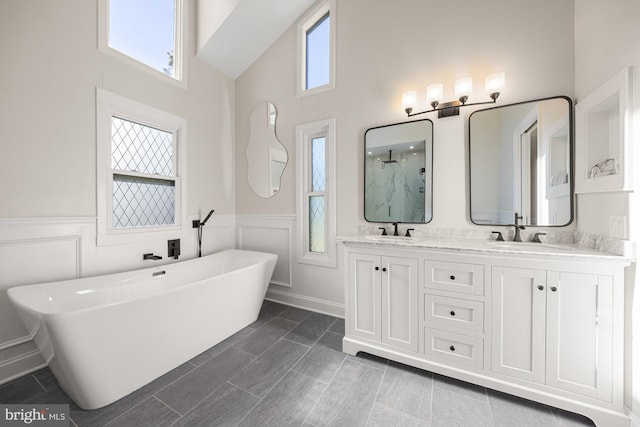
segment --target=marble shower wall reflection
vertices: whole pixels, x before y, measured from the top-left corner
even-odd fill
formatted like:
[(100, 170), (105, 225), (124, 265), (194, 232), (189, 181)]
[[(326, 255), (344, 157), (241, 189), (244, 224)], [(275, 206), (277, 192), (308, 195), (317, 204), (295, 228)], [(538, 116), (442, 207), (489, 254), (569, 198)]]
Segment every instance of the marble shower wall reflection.
[(429, 119), (368, 129), (365, 135), (365, 219), (370, 222), (391, 222), (426, 223), (432, 219), (432, 125)]
[(278, 140), (276, 134), (276, 127), (277, 111), (275, 105), (269, 102), (261, 102), (254, 110), (250, 118), (250, 132), (249, 141), (246, 151), (246, 155), (248, 163), (248, 183), (257, 195), (264, 198), (268, 198), (277, 194), (280, 188), (281, 177), (287, 164), (288, 156), (285, 148)]

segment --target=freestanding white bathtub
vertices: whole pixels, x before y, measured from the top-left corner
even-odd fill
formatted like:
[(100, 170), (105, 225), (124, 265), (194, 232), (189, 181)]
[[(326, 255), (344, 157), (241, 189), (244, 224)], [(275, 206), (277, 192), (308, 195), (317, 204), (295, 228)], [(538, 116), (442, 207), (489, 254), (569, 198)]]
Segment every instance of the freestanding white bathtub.
[(63, 389), (82, 409), (97, 409), (118, 400), (218, 343), (256, 320), (277, 260), (277, 255), (243, 250), (228, 250), (216, 254), (164, 266), (89, 278), (9, 288), (8, 294), (24, 324), (35, 336), (35, 341)]

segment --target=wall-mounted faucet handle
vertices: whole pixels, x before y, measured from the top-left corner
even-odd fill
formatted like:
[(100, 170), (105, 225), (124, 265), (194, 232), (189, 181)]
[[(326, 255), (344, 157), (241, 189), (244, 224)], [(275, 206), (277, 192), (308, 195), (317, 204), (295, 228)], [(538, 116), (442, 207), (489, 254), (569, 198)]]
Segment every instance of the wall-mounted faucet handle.
[(380, 234), (384, 236), (387, 235), (387, 232), (385, 227), (378, 227), (378, 229), (382, 230), (382, 234)]
[(531, 242), (542, 243), (541, 239), (540, 241), (540, 236), (546, 236), (546, 233), (544, 232), (536, 232), (533, 237), (531, 241)]
[(414, 229), (413, 228), (409, 228), (406, 230), (405, 237), (412, 237), (410, 233), (410, 231), (414, 231)]
[(155, 255), (152, 253), (145, 253), (147, 254), (143, 254), (143, 260), (158, 260), (162, 259), (162, 256)]
[(504, 239), (502, 233), (499, 231), (492, 231), (492, 234), (497, 234), (496, 242), (497, 241), (504, 241)]

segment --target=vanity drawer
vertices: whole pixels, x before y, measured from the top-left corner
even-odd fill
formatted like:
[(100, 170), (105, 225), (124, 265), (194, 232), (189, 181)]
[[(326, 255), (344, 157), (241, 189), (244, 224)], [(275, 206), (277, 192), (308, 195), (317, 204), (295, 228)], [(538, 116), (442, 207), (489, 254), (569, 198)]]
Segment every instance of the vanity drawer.
[(429, 328), (425, 328), (425, 353), (428, 358), (432, 358), (444, 360), (461, 365), (475, 367), (473, 368), (483, 369), (483, 339)]
[(425, 321), (430, 326), (461, 333), (475, 333), (482, 334), (484, 331), (484, 305), (482, 302), (466, 300), (435, 295), (425, 294)]
[(451, 291), (476, 295), (484, 295), (484, 266), (475, 264), (425, 260), (425, 287), (447, 291)]

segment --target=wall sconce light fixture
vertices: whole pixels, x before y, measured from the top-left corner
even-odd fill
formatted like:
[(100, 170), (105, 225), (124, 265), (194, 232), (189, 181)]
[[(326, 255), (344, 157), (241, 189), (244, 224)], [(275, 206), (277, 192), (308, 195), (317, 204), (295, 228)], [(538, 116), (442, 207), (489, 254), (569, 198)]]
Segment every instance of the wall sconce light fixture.
[(426, 101), (433, 109), (413, 113), (413, 111), (417, 103), (417, 92), (413, 90), (402, 93), (402, 105), (408, 117), (436, 111), (438, 111), (438, 118), (453, 116), (459, 115), (459, 108), (463, 106), (470, 106), (495, 103), (501, 91), (504, 91), (505, 79), (505, 73), (501, 72), (487, 76), (485, 83), (485, 90), (492, 101), (470, 103), (466, 103), (472, 92), (473, 85), (471, 77), (461, 78), (455, 81), (454, 90), (457, 100), (444, 103), (441, 102), (443, 97), (443, 83), (429, 84), (426, 90)]

